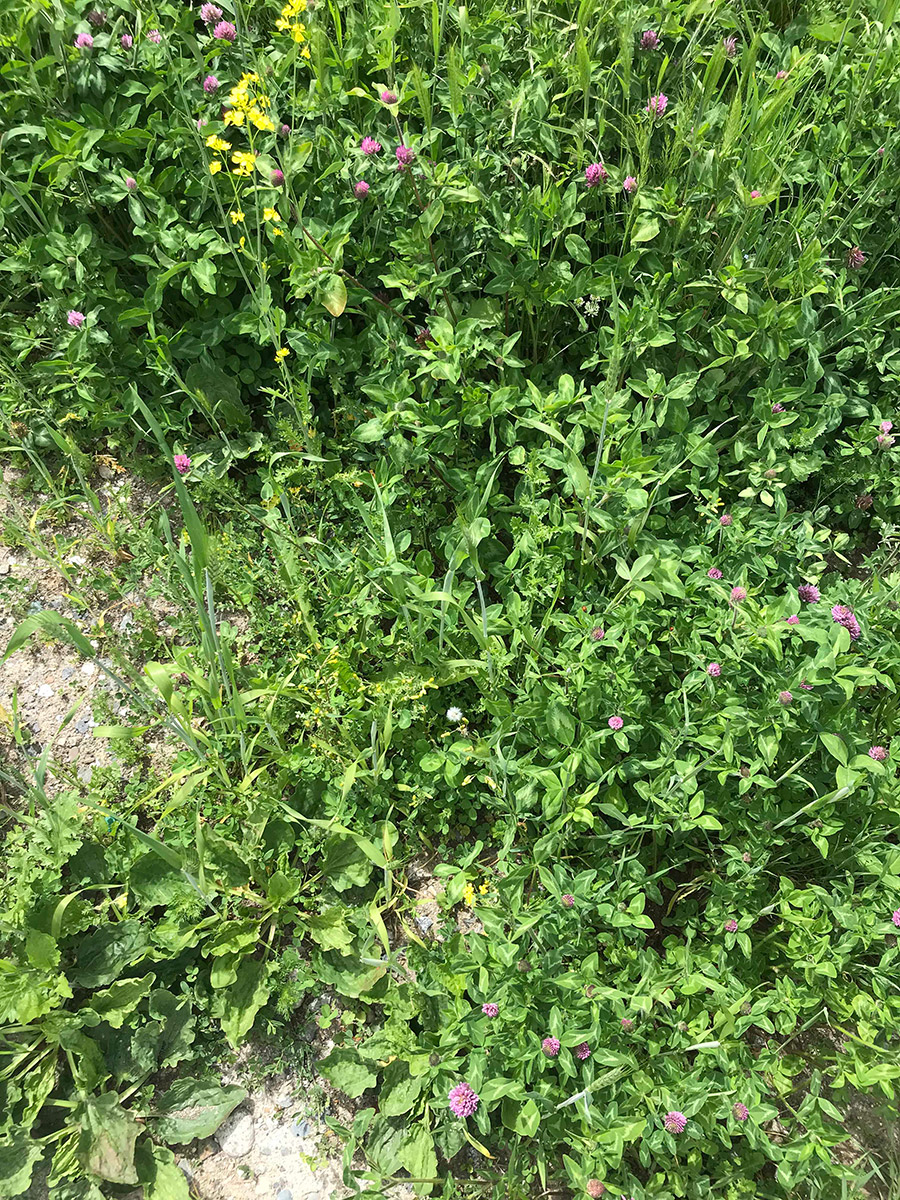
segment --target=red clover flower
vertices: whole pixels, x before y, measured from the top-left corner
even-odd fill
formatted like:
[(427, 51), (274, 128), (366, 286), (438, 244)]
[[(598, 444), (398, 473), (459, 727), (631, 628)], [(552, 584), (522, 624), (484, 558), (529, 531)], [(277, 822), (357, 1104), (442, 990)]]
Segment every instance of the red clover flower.
[(360, 143), (360, 149), (364, 155), (371, 156), (380, 153), (382, 149), (382, 145), (370, 136), (364, 136)]
[(742, 1102), (736, 1102), (733, 1107), (733, 1114), (736, 1119), (743, 1122), (747, 1120), (749, 1116), (749, 1110)]
[(658, 33), (653, 30), (647, 30), (642, 35), (640, 43), (640, 48), (644, 50), (654, 50), (658, 48), (660, 44), (660, 39)]
[(365, 198), (368, 194), (371, 186), (364, 180), (359, 180), (354, 186), (354, 193), (357, 198), (361, 200)]
[(126, 33), (121, 35), (120, 40), (120, 44), (123, 49), (130, 49), (133, 44), (133, 39), (132, 35)]
[(381, 101), (386, 105), (393, 105), (397, 103), (398, 99), (397, 95), (392, 91), (385, 89), (380, 94)]
[(404, 170), (408, 165), (412, 163), (415, 158), (415, 154), (412, 149), (404, 145), (401, 145), (396, 148), (395, 153), (399, 170)]
[(91, 49), (93, 46), (93, 38), (89, 33), (81, 32), (75, 37), (74, 42), (75, 47), (79, 49)]
[(733, 523), (733, 518), (731, 514), (725, 513), (720, 517), (719, 522), (720, 526), (725, 527), (730, 527)]
[(203, 89), (206, 94), (214, 94), (220, 86), (220, 83), (214, 75), (210, 74), (204, 80), (203, 85)]
[(725, 922), (724, 927), (725, 931), (731, 933), (736, 932), (738, 928), (738, 924), (735, 918), (730, 918)]
[(870, 758), (876, 761), (881, 762), (885, 761), (887, 757), (887, 750), (884, 746), (878, 745), (872, 745), (867, 752)]
[(615, 715), (608, 718), (608, 727), (615, 731), (622, 729), (624, 722), (623, 717)]
[(656, 117), (663, 115), (668, 105), (668, 98), (664, 93), (660, 93), (651, 97), (644, 111)]
[(554, 1058), (558, 1055), (560, 1048), (560, 1043), (558, 1039), (552, 1036), (548, 1036), (542, 1040), (542, 1050), (547, 1057)]
[(278, 168), (273, 170), (271, 177), (271, 182), (273, 186), (280, 186), (284, 181), (284, 174), (282, 170)]
[(69, 326), (76, 329), (80, 329), (85, 319), (84, 314), (76, 310), (69, 310), (67, 314), (67, 322)]
[(624, 191), (630, 195), (636, 191), (637, 187), (637, 179), (630, 175), (625, 177), (623, 184)]
[(679, 1134), (683, 1132), (687, 1123), (687, 1118), (682, 1112), (675, 1110), (667, 1113), (664, 1119), (664, 1126), (667, 1132), (674, 1134)]
[(493, 1002), (489, 1002), (482, 1005), (482, 1013), (490, 1018), (494, 1018), (498, 1016), (499, 1012), (499, 1005)]
[(584, 1061), (591, 1056), (591, 1050), (589, 1045), (587, 1042), (583, 1042), (576, 1048), (575, 1053), (576, 1057), (581, 1061)]
[(783, 706), (787, 706), (791, 704), (793, 699), (792, 692), (785, 690), (779, 692), (778, 697), (779, 703)]
[(861, 636), (861, 628), (851, 608), (843, 605), (836, 605), (832, 607), (831, 614), (834, 621), (848, 630), (853, 641), (858, 640)]
[(223, 14), (221, 8), (212, 3), (204, 3), (200, 10), (200, 16), (201, 20), (204, 24), (209, 25), (220, 20)]
[(603, 639), (605, 635), (605, 630), (600, 626), (594, 626), (590, 632), (590, 639), (593, 641), (599, 641)]
[(786, 622), (788, 625), (795, 626), (799, 624), (799, 615), (793, 614), (786, 618)]
[(606, 182), (608, 178), (608, 173), (602, 163), (598, 162), (589, 164), (585, 170), (585, 182), (589, 188), (595, 187), (602, 182)]
[(602, 1197), (606, 1190), (605, 1186), (600, 1180), (594, 1179), (590, 1179), (586, 1186), (587, 1194), (594, 1200), (599, 1200), (599, 1197)]
[(798, 587), (798, 596), (801, 601), (812, 604), (820, 602), (821, 596), (819, 588), (812, 584), (803, 584)]
[(713, 678), (718, 678), (721, 674), (721, 665), (717, 662), (711, 662), (706, 669), (708, 675)]
[(157, 29), (151, 29), (147, 35), (148, 40), (155, 45), (159, 45), (162, 40), (162, 33)]
[(900, 928), (900, 909), (893, 911), (891, 918), (892, 922), (896, 927)]
[(575, 901), (573, 894), (566, 893), (561, 896), (561, 901), (564, 907), (569, 908), (573, 908)]
[(730, 598), (732, 603), (735, 604), (742, 602), (747, 598), (747, 592), (745, 588), (741, 586), (736, 586), (731, 589)]
[(450, 1090), (448, 1097), (450, 1110), (455, 1117), (466, 1118), (474, 1114), (479, 1104), (479, 1098), (467, 1082), (462, 1082)]
[(176, 454), (173, 458), (173, 464), (180, 475), (185, 475), (190, 469), (192, 460), (187, 456), (183, 454)]
[(847, 254), (847, 268), (853, 270), (858, 270), (867, 262), (867, 257), (858, 246), (852, 246)]
[(222, 20), (216, 24), (213, 31), (213, 37), (218, 40), (227, 41), (233, 43), (236, 38), (236, 27), (230, 22)]
[(719, 580), (724, 576), (721, 570), (715, 567), (713, 567), (708, 570), (707, 574), (708, 578), (715, 580)]

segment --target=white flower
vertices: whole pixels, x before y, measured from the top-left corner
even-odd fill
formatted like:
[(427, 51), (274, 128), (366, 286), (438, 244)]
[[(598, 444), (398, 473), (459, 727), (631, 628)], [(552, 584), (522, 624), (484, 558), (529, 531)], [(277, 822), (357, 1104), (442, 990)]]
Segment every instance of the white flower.
[(446, 713), (446, 719), (452, 723), (458, 723), (462, 720), (463, 714), (459, 707), (449, 707)]

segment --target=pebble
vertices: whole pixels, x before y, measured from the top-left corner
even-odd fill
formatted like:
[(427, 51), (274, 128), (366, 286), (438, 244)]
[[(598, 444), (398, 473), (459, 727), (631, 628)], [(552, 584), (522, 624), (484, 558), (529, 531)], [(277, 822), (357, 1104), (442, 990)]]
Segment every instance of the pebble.
[(416, 916), (415, 921), (422, 932), (427, 932), (434, 923), (433, 919), (427, 916)]
[(37, 691), (38, 697), (44, 699), (50, 698), (53, 694), (53, 689), (47, 684), (45, 683), (38, 686)]
[(73, 676), (75, 672), (73, 667), (66, 667), (61, 670), (61, 678), (65, 680), (69, 679)]
[(0, 564), (0, 575), (7, 575), (10, 571), (12, 564), (11, 560)]
[(177, 1161), (177, 1166), (183, 1173), (188, 1183), (193, 1182), (194, 1174), (191, 1166), (186, 1158), (182, 1158)]
[(238, 1112), (229, 1116), (216, 1133), (215, 1138), (223, 1152), (230, 1157), (237, 1158), (245, 1156), (253, 1147), (255, 1135), (254, 1121), (251, 1115), (245, 1112)]
[(81, 668), (81, 673), (88, 676), (96, 674), (97, 668), (95, 664), (91, 662), (85, 662)]
[(276, 1200), (293, 1200), (292, 1192), (288, 1189), (282, 1189), (277, 1193)]
[(292, 1133), (299, 1138), (304, 1138), (309, 1136), (311, 1132), (311, 1127), (308, 1121), (304, 1119), (300, 1120), (296, 1120), (292, 1127)]

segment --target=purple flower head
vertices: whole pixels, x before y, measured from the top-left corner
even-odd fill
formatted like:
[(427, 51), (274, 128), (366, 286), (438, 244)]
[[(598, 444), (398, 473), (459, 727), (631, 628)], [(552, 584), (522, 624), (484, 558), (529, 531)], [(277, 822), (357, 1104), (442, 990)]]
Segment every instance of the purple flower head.
[(879, 157), (883, 157), (885, 152), (885, 148), (883, 146), (878, 148), (876, 152)]
[(573, 908), (575, 901), (573, 894), (566, 893), (561, 896), (561, 902), (565, 908)]
[(398, 169), (402, 170), (412, 163), (415, 158), (415, 153), (411, 148), (401, 144), (395, 149), (395, 155), (398, 165)]
[(558, 1039), (552, 1036), (548, 1036), (542, 1040), (542, 1049), (545, 1055), (552, 1058), (558, 1055), (560, 1048), (560, 1043)]
[(87, 19), (95, 28), (99, 28), (105, 23), (106, 17), (106, 13), (96, 9), (92, 9), (87, 15)]
[(150, 42), (157, 45), (161, 43), (162, 39), (162, 35), (160, 31), (156, 29), (152, 29), (147, 33), (147, 37)]
[(879, 426), (880, 432), (884, 433), (888, 433), (892, 430), (893, 426), (893, 422), (889, 420), (883, 420)]
[(870, 494), (862, 494), (856, 498), (855, 505), (858, 508), (865, 511), (872, 507), (875, 498)]
[(819, 589), (816, 585), (810, 584), (803, 584), (798, 587), (798, 596), (800, 600), (806, 603), (818, 603), (822, 597)]
[(801, 680), (800, 685), (801, 689), (806, 690), (814, 690), (812, 685), (808, 684), (805, 680)]
[(450, 1110), (455, 1117), (466, 1118), (474, 1114), (479, 1104), (479, 1098), (467, 1082), (462, 1082), (451, 1089), (448, 1096)]
[(830, 612), (834, 621), (848, 630), (852, 640), (858, 640), (861, 636), (861, 629), (857, 620), (853, 612), (849, 607), (841, 605), (835, 605)]
[(218, 21), (213, 30), (213, 38), (226, 41), (233, 43), (236, 38), (236, 27), (230, 21)]
[(282, 124), (279, 131), (281, 137), (288, 137), (291, 132), (291, 127), (286, 124)]
[(93, 46), (93, 38), (89, 33), (81, 32), (75, 37), (74, 42), (75, 47), (79, 49), (91, 49)]
[(719, 522), (720, 526), (725, 527), (730, 527), (733, 523), (733, 518), (731, 514), (725, 513), (720, 517)]
[(624, 720), (621, 716), (615, 715), (608, 718), (608, 727), (615, 731), (621, 730), (624, 724)]
[(713, 678), (718, 678), (721, 674), (721, 665), (717, 662), (711, 662), (706, 669), (708, 675)]
[(210, 74), (204, 79), (203, 86), (204, 92), (208, 94), (214, 94), (220, 86), (220, 83), (214, 75)]
[(665, 112), (668, 105), (668, 98), (664, 93), (660, 93), (651, 97), (645, 111), (654, 116), (661, 116)]
[(620, 1022), (621, 1028), (625, 1031), (629, 1031), (633, 1028), (634, 1024), (634, 1020), (628, 1017), (623, 1017)]
[(591, 1050), (589, 1045), (586, 1041), (576, 1047), (575, 1054), (579, 1060), (583, 1061), (587, 1059), (591, 1056)]
[(589, 164), (584, 173), (585, 177), (585, 181), (588, 187), (595, 187), (608, 179), (608, 173), (602, 163), (598, 162)]
[(380, 94), (381, 101), (386, 105), (393, 105), (397, 103), (398, 99), (397, 95), (392, 91), (385, 89)]
[(482, 1013), (490, 1018), (494, 1018), (498, 1016), (499, 1012), (499, 1007), (497, 1003), (489, 1002), (482, 1005)]
[(745, 588), (741, 586), (736, 586), (731, 589), (730, 598), (733, 604), (739, 603), (743, 601), (747, 598), (747, 592)]
[(196, 122), (196, 127), (199, 132), (203, 127), (207, 125), (207, 122), (205, 118), (199, 117)]
[(600, 626), (594, 626), (590, 632), (590, 639), (593, 641), (599, 641), (603, 639), (605, 635), (605, 630)]
[(881, 762), (886, 760), (888, 751), (884, 746), (878, 745), (872, 745), (868, 751), (868, 756), (874, 760)]
[(84, 314), (76, 310), (69, 310), (67, 314), (67, 322), (69, 326), (76, 329), (80, 329), (85, 319)]
[(737, 39), (735, 35), (731, 35), (723, 38), (722, 43), (726, 55), (729, 59), (733, 59), (737, 52)]
[(623, 185), (623, 189), (629, 194), (633, 194), (637, 188), (637, 179), (630, 175), (625, 178)]
[(786, 624), (793, 626), (799, 624), (799, 615), (793, 614), (786, 618)]
[(128, 191), (132, 193), (137, 190), (137, 180), (131, 176), (127, 176), (125, 180), (125, 185)]
[(176, 454), (173, 458), (173, 464), (180, 475), (184, 475), (190, 470), (191, 464), (191, 458), (183, 454)]
[(731, 933), (736, 932), (738, 928), (738, 924), (735, 918), (730, 918), (725, 922), (724, 927), (725, 931)]
[(791, 691), (784, 690), (779, 692), (778, 697), (779, 703), (784, 706), (788, 706), (792, 703), (793, 697)]
[(360, 148), (363, 154), (367, 156), (371, 156), (380, 153), (382, 149), (381, 144), (371, 137), (365, 135), (360, 142)]
[(788, 71), (783, 69), (777, 72), (775, 76), (776, 81), (780, 81), (788, 77)]
[(586, 1186), (586, 1193), (594, 1200), (599, 1200), (599, 1197), (602, 1197), (606, 1190), (605, 1186), (600, 1180), (594, 1179), (590, 1179)]
[(271, 174), (271, 182), (273, 186), (280, 186), (284, 181), (284, 174), (282, 170), (276, 167)]
[(771, 406), (771, 410), (773, 414), (779, 414), (784, 412), (785, 410), (784, 406), (781, 403), (777, 402)]
[(676, 1110), (667, 1113), (664, 1119), (664, 1126), (667, 1132), (674, 1134), (679, 1134), (683, 1132), (687, 1123), (687, 1119), (684, 1114)]
[(852, 246), (847, 254), (847, 268), (853, 270), (858, 270), (867, 262), (867, 257), (858, 246)]
[(653, 30), (648, 30), (643, 32), (640, 43), (640, 48), (644, 50), (654, 50), (658, 48), (660, 44), (660, 39), (658, 33)]
[(719, 580), (724, 576), (721, 570), (715, 567), (713, 567), (708, 570), (707, 574), (708, 578), (715, 580)]
[(133, 38), (131, 34), (126, 33), (120, 36), (120, 44), (123, 49), (130, 49), (133, 44)]
[(880, 449), (886, 449), (893, 445), (895, 439), (891, 434), (879, 433), (876, 438), (876, 443)]
[(209, 25), (220, 20), (223, 14), (221, 8), (212, 3), (205, 3), (201, 6), (200, 13), (201, 20), (204, 24)]
[(735, 1118), (740, 1121), (746, 1121), (749, 1116), (749, 1110), (742, 1102), (736, 1102), (733, 1107), (732, 1111)]
[(900, 909), (893, 911), (891, 920), (896, 927), (900, 927)]
[(761, 197), (761, 192), (755, 189), (750, 191), (750, 197), (754, 199)]
[(354, 193), (357, 198), (363, 200), (368, 194), (371, 186), (364, 180), (359, 180), (354, 186)]

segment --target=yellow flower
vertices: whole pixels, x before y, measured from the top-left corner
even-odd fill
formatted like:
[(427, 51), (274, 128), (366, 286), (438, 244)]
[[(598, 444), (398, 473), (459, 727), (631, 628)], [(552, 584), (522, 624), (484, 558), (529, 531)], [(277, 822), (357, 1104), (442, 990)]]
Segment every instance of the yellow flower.
[(487, 894), (489, 890), (489, 884), (486, 882), (479, 887), (479, 894), (483, 895)]
[(227, 152), (231, 148), (230, 143), (221, 138), (216, 135), (210, 135), (207, 139), (205, 143), (207, 147), (222, 152)]
[(302, 58), (309, 60), (310, 58), (310, 51), (308, 46), (304, 46), (300, 53)]
[(244, 236), (241, 236), (239, 240), (239, 248), (244, 249), (246, 240)]
[(463, 896), (463, 900), (467, 907), (471, 907), (474, 905), (475, 897), (475, 891), (473, 886), (471, 883), (467, 883)]
[(306, 41), (305, 25), (301, 23), (296, 23), (291, 26), (291, 37), (296, 43), (301, 44)]
[(275, 362), (280, 363), (290, 354), (289, 348), (283, 347), (276, 351), (275, 356)]
[(249, 121), (260, 131), (275, 132), (274, 122), (257, 107), (253, 107), (247, 115)]
[(243, 211), (239, 210), (234, 210), (229, 213), (233, 226), (245, 220), (245, 215)]
[(272, 232), (273, 236), (283, 236), (283, 230), (277, 227), (273, 227)]
[(281, 221), (282, 219), (275, 208), (265, 208), (263, 215), (265, 220)]
[(225, 124), (239, 126), (243, 125), (244, 121), (244, 112), (236, 108), (230, 108), (225, 114), (223, 119)]
[(209, 164), (209, 170), (211, 175), (215, 175), (217, 173), (222, 170), (222, 165), (220, 161), (214, 161)]
[(250, 176), (254, 170), (255, 164), (255, 158), (252, 153), (244, 151), (237, 151), (232, 156), (232, 162), (236, 164), (236, 168), (232, 173), (243, 176)]

